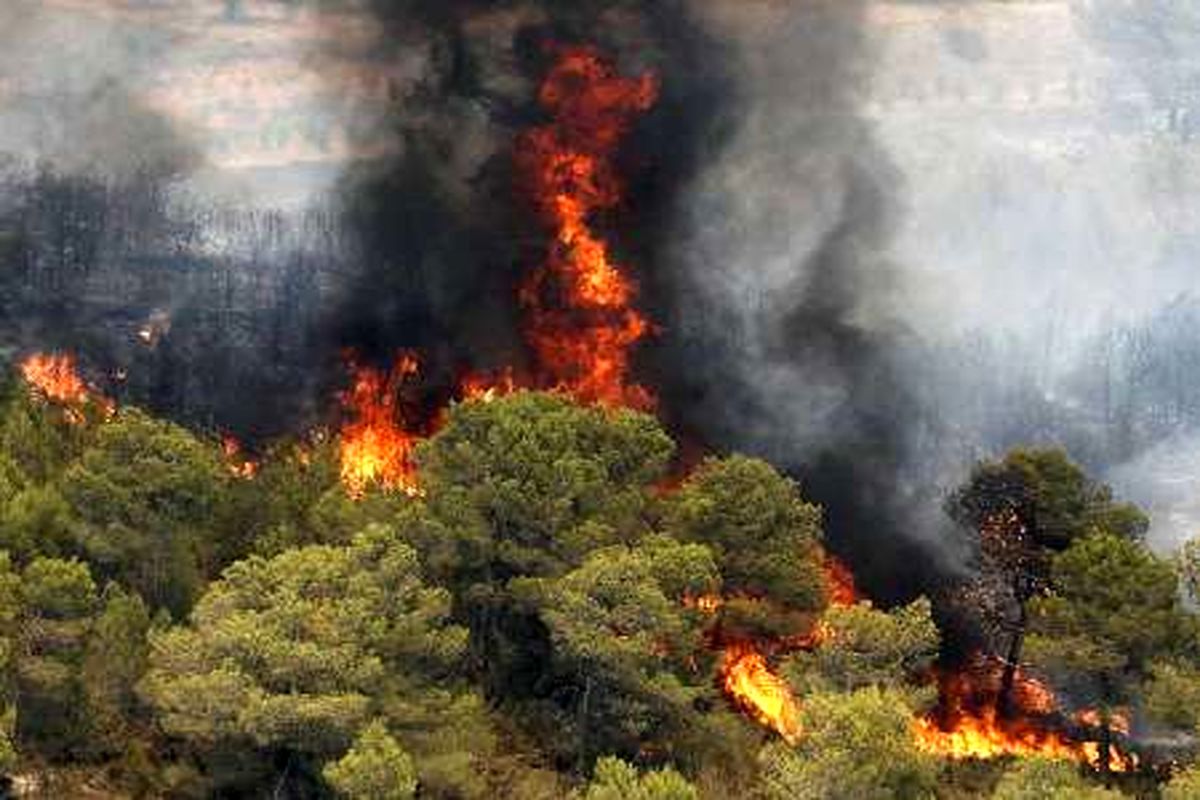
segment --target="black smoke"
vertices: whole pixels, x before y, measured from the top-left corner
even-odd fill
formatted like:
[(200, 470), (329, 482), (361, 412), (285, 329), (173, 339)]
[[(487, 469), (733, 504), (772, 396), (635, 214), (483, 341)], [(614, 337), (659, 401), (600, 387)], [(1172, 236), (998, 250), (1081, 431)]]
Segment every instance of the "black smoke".
[[(555, 43), (593, 43), (630, 75), (651, 69), (661, 77), (661, 100), (639, 122), (620, 158), (629, 183), (626, 203), (598, 222), (640, 283), (642, 304), (662, 330), (639, 352), (639, 376), (659, 393), (666, 423), (696, 448), (761, 454), (791, 472), (825, 509), (830, 543), (877, 598), (895, 601), (929, 589), (969, 562), (969, 549), (940, 513), (940, 498), (973, 460), (1021, 443), (1060, 444), (1099, 474), (1160, 469), (1162, 450), (1197, 440), (1200, 406), (1190, 378), (1197, 304), (1185, 292), (1166, 305), (1154, 279), (1127, 290), (1130, 275), (1104, 262), (1106, 226), (1126, 215), (1126, 191), (1084, 191), (1088, 213), (1076, 212), (1057, 194), (1062, 163), (1108, 164), (1106, 140), (1047, 166), (1007, 144), (1065, 123), (1054, 113), (1012, 111), (1003, 91), (975, 76), (1006, 75), (988, 15), (1022, 14), (1018, 4), (960, 4), (967, 13), (950, 16), (947, 4), (698, 0), (263, 2), (188, 23), (191, 44), (308, 19), (324, 31), (292, 56), (353, 71), (368, 100), (347, 100), (336, 74), (317, 103), (277, 126), (326, 150), (338, 124), (349, 150), (333, 182), (301, 211), (204, 191), (216, 147), (204, 125), (184, 125), (142, 99), (144, 83), (181, 39), (151, 35), (104, 70), (66, 72), (24, 94), (23, 135), (0, 139), (12, 154), (0, 207), (0, 344), (10, 356), (34, 347), (73, 349), (110, 392), (202, 428), (221, 428), (258, 442), (330, 419), (348, 351), (379, 365), (405, 347), (421, 353), (425, 404), (440, 405), (464, 371), (523, 365), (526, 358), (514, 288), (544, 253), (544, 233), (513, 183), (512, 152), (519, 132), (544, 121), (534, 97)], [(912, 97), (988, 103), (1005, 146), (997, 156), (979, 130), (936, 121), (905, 135), (942, 141), (948, 157), (980, 147), (1000, 166), (965, 161), (980, 179), (941, 198), (898, 156), (877, 100), (896, 84), (901, 118)], [(1175, 53), (1184, 25), (1133, 24), (1098, 3), (1067, 13), (1083, 37), (1119, 59), (1168, 34)], [(886, 46), (920, 26), (887, 28), (889, 14), (925, 14), (949, 45), (897, 79)], [(1191, 135), (1176, 85), (1141, 61), (1152, 102), (1168, 104), (1171, 135)], [(80, 35), (50, 24), (32, 2), (6, 27), (33, 42)], [(1178, 286), (1196, 242), (1174, 232), (1160, 256)], [(1127, 297), (1145, 299), (1153, 314), (1097, 324), (1104, 307)], [(1140, 114), (1123, 95), (1099, 106), (1115, 132)], [(0, 59), (23, 86), (43, 60)], [(917, 257), (899, 250), (914, 217), (925, 236)], [(924, 255), (964, 265), (951, 273), (921, 272)], [(1011, 272), (985, 275), (993, 249), (1011, 257)], [(1189, 186), (1182, 161), (1157, 179)], [(1067, 233), (1087, 242), (1086, 259), (1059, 242)], [(1061, 296), (1088, 298), (1059, 316)], [(1093, 102), (1068, 75), (1075, 103)], [(371, 36), (348, 37), (347, 19)], [(67, 137), (37, 137), (40, 124)], [(16, 145), (45, 140), (31, 155)], [(950, 330), (965, 317), (976, 327)]]

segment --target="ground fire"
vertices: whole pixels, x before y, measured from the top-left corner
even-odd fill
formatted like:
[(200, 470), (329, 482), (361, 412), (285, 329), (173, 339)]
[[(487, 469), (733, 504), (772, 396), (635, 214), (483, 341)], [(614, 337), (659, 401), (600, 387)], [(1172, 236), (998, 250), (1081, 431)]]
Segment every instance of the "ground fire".
[[(1003, 666), (997, 659), (978, 657), (960, 671), (938, 675), (939, 705), (929, 716), (915, 720), (913, 729), (918, 747), (929, 753), (955, 759), (989, 759), (1004, 756), (1035, 756), (1051, 759), (1078, 761), (1095, 769), (1116, 772), (1129, 771), (1137, 766), (1137, 757), (1112, 746), (1105, 757), (1099, 742), (1083, 735), (1090, 731), (1100, 738), (1099, 714), (1091, 711), (1079, 712), (1073, 719), (1062, 713), (1054, 692), (1042, 682), (1018, 669), (1008, 711), (1001, 710), (1000, 689)], [(1108, 725), (1112, 733), (1128, 734), (1128, 725), (1123, 717), (1117, 717)]]
[(768, 666), (764, 655), (749, 644), (734, 644), (725, 650), (721, 667), (723, 690), (737, 705), (763, 724), (773, 729), (789, 743), (797, 742), (801, 734), (798, 705), (786, 681), (772, 672)]

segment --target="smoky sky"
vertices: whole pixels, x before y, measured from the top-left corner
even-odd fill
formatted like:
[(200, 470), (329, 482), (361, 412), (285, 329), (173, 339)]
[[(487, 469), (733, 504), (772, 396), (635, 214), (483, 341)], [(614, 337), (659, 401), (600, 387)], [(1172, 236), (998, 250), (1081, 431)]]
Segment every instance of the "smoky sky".
[(589, 42), (610, 53), (623, 72), (656, 71), (664, 89), (621, 153), (627, 200), (597, 222), (641, 287), (641, 302), (660, 330), (639, 354), (640, 377), (659, 392), (667, 424), (701, 448), (761, 454), (790, 472), (825, 509), (830, 541), (883, 596), (908, 596), (970, 555), (938, 506), (973, 461), (1018, 444), (1057, 444), (1155, 514), (1152, 543), (1165, 548), (1189, 533), (1200, 513), (1190, 499), (1200, 467), (1200, 301), (1196, 297), (1200, 107), (1193, 94), (1200, 20), (1182, 1), (882, 2), (876, 0), (458, 1), (177, 0), (97, 3), (85, 12), (55, 3), (15, 2), (0, 10), (0, 148), (7, 166), (0, 227), (5, 286), (0, 343), (10, 354), (41, 345), (75, 349), (113, 392), (196, 425), (263, 439), (329, 420), (346, 349), (383, 364), (401, 347), (419, 350), (426, 364), (421, 402), (443, 402), (461, 371), (521, 364), (526, 357), (514, 287), (544, 253), (544, 233), (513, 186), (510, 161), (518, 132), (543, 120), (533, 97), (554, 42)]
[(926, 541), (928, 557), (952, 564), (963, 555), (956, 534), (939, 522), (938, 500), (973, 461), (1021, 444), (1065, 446), (1075, 458), (1156, 513), (1152, 542), (1164, 548), (1196, 523), (1179, 500), (1194, 491), (1196, 407), (1190, 397), (1195, 331), (1194, 99), (1189, 91), (1196, 16), (1179, 3), (1056, 3), (946, 3), (752, 4), (723, 12), (722, 4), (700, 4), (737, 56), (733, 73), (742, 99), (736, 128), (694, 175), (670, 235), (685, 287), (671, 322), (686, 341), (699, 404), (692, 407), (722, 441), (794, 466), (827, 507), (836, 540), (852, 540), (854, 553), (874, 552), (882, 570), (895, 572), (897, 539)]

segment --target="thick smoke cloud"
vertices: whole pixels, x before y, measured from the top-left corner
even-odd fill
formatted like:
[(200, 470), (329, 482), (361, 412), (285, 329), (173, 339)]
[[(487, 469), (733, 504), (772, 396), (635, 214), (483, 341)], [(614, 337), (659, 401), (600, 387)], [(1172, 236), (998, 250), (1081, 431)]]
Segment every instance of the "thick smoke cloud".
[(541, 120), (532, 96), (549, 59), (544, 43), (588, 41), (613, 54), (625, 72), (658, 71), (664, 92), (623, 155), (631, 182), (626, 203), (604, 222), (619, 257), (638, 275), (646, 308), (663, 329), (639, 364), (673, 428), (707, 448), (763, 454), (794, 473), (826, 508), (831, 543), (882, 596), (905, 596), (962, 567), (970, 555), (939, 512), (940, 495), (976, 460), (1020, 443), (1058, 444), (1159, 514), (1154, 543), (1167, 547), (1194, 523), (1185, 498), (1199, 460), (1200, 303), (1194, 296), (1200, 163), (1190, 150), (1200, 112), (1189, 90), (1200, 24), (1180, 1), (1059, 0), (1011, 3), (735, 0), (223, 2), (98, 3), (82, 18), (51, 3), (17, 2), (2, 8), (0, 149), (28, 169), (0, 199), (0, 257), (16, 265), (0, 305), (6, 345), (71, 347), (102, 372), (129, 375), (111, 390), (192, 423), (263, 439), (326, 419), (348, 349), (381, 363), (405, 346), (423, 353), (429, 404), (441, 402), (462, 370), (518, 365), (525, 356), (513, 288), (543, 253), (544, 235), (512, 185), (511, 152), (517, 132)]
[(1061, 2), (1014, 3), (866, 3), (756, 4), (722, 15), (720, 4), (704, 4), (715, 27), (737, 43), (737, 84), (743, 100), (737, 130), (698, 173), (680, 210), (676, 255), (688, 291), (673, 322), (689, 339), (698, 418), (721, 420), (719, 439), (797, 466), (834, 518), (833, 533), (894, 571), (896, 537), (925, 538), (931, 556), (951, 566), (964, 556), (956, 535), (937, 520), (938, 493), (961, 479), (970, 462), (1018, 444), (1057, 444), (1159, 514), (1152, 541), (1165, 547), (1196, 524), (1163, 487), (1195, 484), (1194, 459), (1177, 452), (1194, 444), (1197, 421), (1191, 351), (1195, 341), (1194, 210), (1193, 100), (1186, 90), (1198, 28), (1195, 16), (1179, 3)]
[(909, 335), (894, 310), (901, 274), (888, 252), (902, 182), (860, 110), (874, 64), (865, 29), (866, 3), (763, 3), (747, 4), (698, 4), (708, 27), (731, 46), (736, 109), (732, 130), (705, 155), (678, 202), (669, 260), (680, 276), (668, 325), (677, 363), (689, 366), (679, 377), (688, 387), (687, 419), (720, 446), (759, 453), (800, 474), (808, 494), (825, 506), (832, 547), (850, 559), (858, 576), (879, 592), (909, 592), (935, 570), (913, 570), (898, 579), (895, 565), (916, 557), (914, 505), (905, 482), (905, 438), (921, 421), (895, 347)]

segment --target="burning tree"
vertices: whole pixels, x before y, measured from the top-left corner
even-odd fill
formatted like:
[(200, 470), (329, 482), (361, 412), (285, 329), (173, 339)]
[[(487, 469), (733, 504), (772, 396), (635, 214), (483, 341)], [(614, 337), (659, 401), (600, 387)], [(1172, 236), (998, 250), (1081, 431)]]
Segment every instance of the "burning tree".
[(1130, 538), (1141, 537), (1149, 521), (1134, 505), (1114, 502), (1110, 489), (1094, 482), (1060, 450), (1017, 450), (1008, 454), (1002, 461), (979, 463), (966, 484), (953, 493), (946, 503), (947, 514), (976, 535), (980, 577), (965, 591), (968, 605), (976, 609), (987, 641), (986, 650), (999, 656), (1004, 669), (998, 700), (1002, 714), (1017, 713), (1011, 702), (1028, 621), (1027, 604), (1050, 587), (1050, 560), (1053, 554), (1066, 549), (1076, 538), (1099, 529)]
[(770, 657), (812, 643), (817, 618), (840, 583), (827, 577), (826, 558), (820, 546), (820, 510), (801, 498), (797, 485), (760, 460), (736, 456), (724, 459), (707, 459), (666, 502), (665, 529), (678, 539), (704, 544), (713, 550), (724, 581), (723, 596), (705, 604), (712, 615), (709, 637), (711, 645), (724, 651), (720, 667), (722, 689), (741, 709), (791, 742), (801, 735), (798, 705), (787, 682), (771, 669)]
[(651, 331), (648, 319), (633, 307), (637, 287), (612, 259), (607, 242), (594, 229), (593, 215), (619, 205), (624, 189), (615, 165), (618, 148), (637, 117), (651, 107), (659, 94), (657, 80), (651, 73), (629, 79), (618, 74), (613, 63), (591, 47), (556, 48), (556, 61), (540, 87), (538, 100), (551, 119), (521, 136), (515, 155), (515, 167), (539, 214), (553, 236), (544, 264), (534, 271), (521, 290), (520, 299), (528, 314), (527, 335), (541, 370), (540, 384), (569, 391), (583, 400), (644, 409), (653, 404), (650, 392), (630, 379), (633, 347)]

